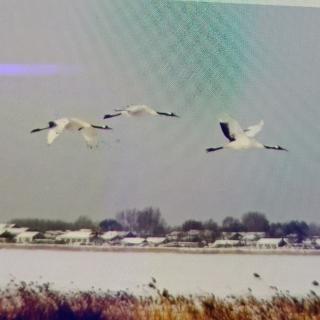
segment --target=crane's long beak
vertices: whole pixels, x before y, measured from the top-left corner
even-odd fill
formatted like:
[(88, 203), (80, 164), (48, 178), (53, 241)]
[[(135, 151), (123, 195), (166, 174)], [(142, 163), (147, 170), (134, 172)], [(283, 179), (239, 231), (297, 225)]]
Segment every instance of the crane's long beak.
[(39, 128), (31, 130), (30, 133), (34, 133), (37, 132), (49, 129), (51, 127), (48, 127), (44, 128)]

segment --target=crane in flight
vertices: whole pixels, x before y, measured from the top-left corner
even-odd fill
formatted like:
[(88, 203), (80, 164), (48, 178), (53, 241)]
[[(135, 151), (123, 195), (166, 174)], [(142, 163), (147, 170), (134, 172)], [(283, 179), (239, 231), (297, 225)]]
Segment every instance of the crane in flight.
[(229, 141), (228, 143), (223, 146), (215, 147), (211, 147), (206, 149), (207, 152), (212, 152), (217, 151), (223, 149), (242, 150), (251, 149), (263, 149), (283, 151), (288, 151), (288, 150), (278, 145), (272, 146), (265, 145), (259, 142), (254, 138), (261, 130), (264, 124), (262, 119), (258, 124), (250, 126), (246, 129), (243, 130), (237, 121), (228, 116), (227, 118), (219, 121), (221, 129), (224, 135)]
[(91, 124), (83, 120), (75, 118), (63, 118), (48, 122), (48, 127), (34, 129), (30, 131), (33, 133), (39, 132), (44, 130), (48, 130), (47, 141), (48, 145), (52, 144), (55, 139), (65, 130), (73, 132), (80, 132), (85, 140), (89, 148), (96, 147), (98, 143), (97, 134), (97, 129), (106, 130), (113, 129), (106, 125), (102, 126)]
[(157, 111), (150, 107), (146, 105), (129, 105), (122, 109), (114, 109), (115, 113), (111, 114), (106, 114), (103, 119), (106, 119), (123, 115), (130, 117), (138, 117), (147, 115), (156, 116), (160, 115), (161, 116), (176, 117), (180, 117), (178, 116), (172, 112), (163, 112)]

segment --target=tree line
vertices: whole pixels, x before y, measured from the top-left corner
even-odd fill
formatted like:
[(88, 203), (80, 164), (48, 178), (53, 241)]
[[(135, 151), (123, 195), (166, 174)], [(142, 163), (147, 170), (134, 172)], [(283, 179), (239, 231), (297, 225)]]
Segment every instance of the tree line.
[(61, 220), (39, 219), (14, 219), (9, 222), (20, 226), (27, 227), (31, 230), (36, 230), (42, 232), (50, 230), (68, 230), (91, 229), (97, 232), (102, 232), (114, 230), (117, 231), (131, 231), (136, 233), (141, 236), (163, 236), (173, 231), (184, 231), (197, 230), (209, 232), (213, 239), (220, 237), (222, 232), (265, 232), (267, 237), (285, 237), (291, 234), (295, 234), (299, 241), (312, 236), (320, 236), (320, 225), (315, 223), (307, 223), (303, 221), (292, 220), (284, 223), (276, 222), (269, 222), (265, 214), (258, 212), (248, 212), (242, 215), (241, 219), (230, 216), (226, 217), (220, 225), (211, 219), (206, 221), (202, 221), (190, 219), (177, 226), (169, 226), (166, 222), (158, 208), (149, 207), (142, 209), (129, 209), (118, 212), (114, 218), (107, 218), (97, 222), (93, 222), (89, 217), (81, 216), (73, 222), (66, 222)]

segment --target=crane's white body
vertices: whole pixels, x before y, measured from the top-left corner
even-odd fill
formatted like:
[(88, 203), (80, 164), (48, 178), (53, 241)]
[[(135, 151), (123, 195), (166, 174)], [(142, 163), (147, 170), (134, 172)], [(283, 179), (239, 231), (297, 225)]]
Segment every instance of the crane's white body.
[(158, 115), (158, 114), (155, 110), (150, 107), (146, 105), (130, 105), (126, 109), (122, 110), (118, 109), (114, 110), (117, 111), (124, 115), (128, 117), (133, 117), (131, 116), (137, 117), (149, 115), (154, 116)]
[[(264, 145), (253, 138), (260, 132), (264, 124), (265, 123), (261, 120), (258, 124), (250, 126), (247, 129), (243, 130), (237, 121), (231, 118), (230, 117), (227, 123), (229, 128), (230, 136), (235, 139), (224, 146), (224, 147), (229, 149), (238, 150), (254, 149), (255, 148), (259, 149), (263, 149)], [(220, 120), (220, 123), (224, 123), (223, 120)]]
[(224, 147), (224, 148), (236, 150), (240, 150), (255, 149), (253, 148), (259, 149), (263, 149), (264, 147), (265, 146), (253, 138), (249, 138), (245, 133), (244, 135), (240, 136), (234, 141), (227, 143)]
[(72, 131), (70, 132), (75, 132), (80, 131), (87, 144), (91, 148), (97, 146), (98, 142), (97, 134), (97, 130), (91, 126), (91, 124), (83, 120), (75, 118), (63, 118), (54, 121), (57, 126), (53, 128), (49, 129), (47, 139), (48, 145), (52, 144), (55, 139), (65, 130)]
[(230, 142), (221, 147), (213, 148), (207, 148), (207, 152), (217, 151), (223, 149), (241, 150), (254, 149), (266, 149), (283, 150), (287, 151), (287, 150), (277, 145), (275, 146), (267, 146), (261, 143), (254, 138), (261, 130), (264, 124), (265, 123), (261, 120), (258, 124), (250, 126), (246, 129), (243, 130), (237, 121), (228, 116), (225, 118), (220, 120), (220, 124), (222, 132), (229, 141)]
[(117, 109), (113, 110), (117, 113), (110, 114), (106, 114), (103, 119), (106, 119), (124, 115), (124, 116), (131, 117), (140, 117), (149, 115), (150, 116), (161, 116), (178, 117), (177, 115), (172, 112), (162, 112), (155, 110), (152, 108), (146, 105), (131, 105), (127, 106), (123, 109)]
[(62, 118), (54, 121), (49, 122), (49, 127), (38, 129), (33, 130), (32, 132), (37, 132), (43, 130), (48, 130), (47, 141), (48, 145), (51, 145), (60, 134), (65, 131), (76, 132), (81, 133), (86, 142), (88, 147), (92, 148), (97, 146), (98, 142), (97, 129), (95, 128), (103, 129), (107, 129), (110, 127), (106, 126), (102, 127), (93, 125), (83, 120), (76, 118)]

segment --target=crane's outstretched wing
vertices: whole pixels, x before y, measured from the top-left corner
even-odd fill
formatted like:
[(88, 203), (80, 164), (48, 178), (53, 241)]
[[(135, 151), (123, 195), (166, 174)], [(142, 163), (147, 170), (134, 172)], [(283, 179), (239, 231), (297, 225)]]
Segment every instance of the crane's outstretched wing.
[(233, 141), (238, 137), (244, 133), (238, 122), (232, 118), (228, 116), (223, 117), (225, 118), (220, 119), (220, 123), (221, 129), (226, 138), (230, 141)]
[(97, 134), (97, 133), (95, 128), (91, 126), (91, 124), (83, 120), (76, 118), (72, 118), (68, 127), (69, 129), (69, 126), (74, 130), (80, 131), (87, 144), (88, 147), (91, 148), (96, 147), (98, 143)]
[(55, 139), (61, 134), (69, 122), (70, 121), (66, 118), (62, 118), (62, 119), (55, 120), (54, 122), (56, 126), (55, 126), (48, 131), (47, 140), (48, 145), (52, 144)]
[(82, 135), (86, 142), (88, 147), (91, 148), (96, 147), (98, 144), (98, 138), (96, 129), (90, 126), (91, 127), (86, 127), (82, 129), (81, 130)]
[(250, 138), (252, 138), (258, 134), (261, 130), (264, 124), (264, 122), (262, 119), (258, 124), (251, 126), (250, 126), (246, 129), (244, 131), (245, 135)]
[(150, 107), (146, 105), (129, 105), (125, 111), (127, 111), (129, 115), (139, 116), (150, 115), (157, 115), (157, 112)]

